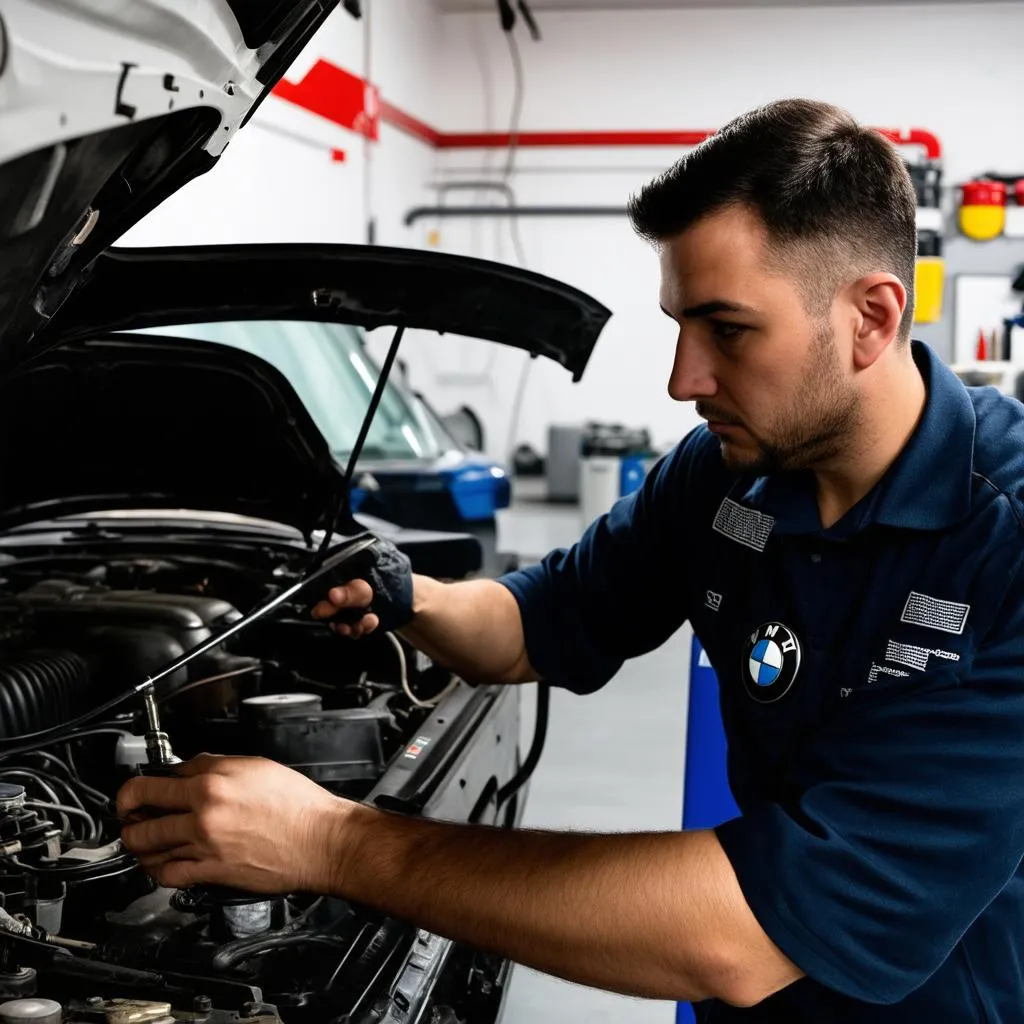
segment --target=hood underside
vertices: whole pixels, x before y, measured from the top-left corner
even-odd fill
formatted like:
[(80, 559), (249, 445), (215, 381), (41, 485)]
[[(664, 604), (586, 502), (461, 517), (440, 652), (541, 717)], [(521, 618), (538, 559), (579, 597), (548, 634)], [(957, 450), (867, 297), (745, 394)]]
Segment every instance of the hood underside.
[(55, 516), (106, 509), (177, 508), (229, 512), (290, 524), (306, 535), (324, 523), (339, 494), (342, 476), (321, 434), (284, 376), (262, 359), (237, 349), (184, 339), (140, 336), (89, 340), (66, 345), (0, 379), (0, 529)]
[(88, 278), (35, 341), (42, 347), (113, 331), (221, 320), (288, 319), (350, 323), (369, 329), (392, 325), (466, 336), (517, 347), (560, 363), (579, 380), (610, 312), (593, 298), (559, 281), (503, 264), (429, 251), (368, 246), (313, 244), (270, 244), (110, 250), (95, 261)]
[(0, 370), (22, 359), (25, 347), (70, 296), (95, 258), (168, 196), (210, 168), (335, 7), (338, 0), (192, 0), (135, 0), (128, 4), (96, 0), (6, 0), (0, 9)]

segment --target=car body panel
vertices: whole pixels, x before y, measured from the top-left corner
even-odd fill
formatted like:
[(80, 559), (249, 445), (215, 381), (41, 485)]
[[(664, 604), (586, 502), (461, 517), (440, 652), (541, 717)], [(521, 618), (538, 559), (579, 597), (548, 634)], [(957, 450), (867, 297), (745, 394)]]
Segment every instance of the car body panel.
[(0, 367), (24, 359), (34, 338), (78, 286), (95, 258), (168, 196), (214, 165), (226, 146), (334, 8), (337, 0), (289, 0), (282, 2), (143, 0), (127, 4), (96, 0), (5, 0), (0, 16), (0, 310)]

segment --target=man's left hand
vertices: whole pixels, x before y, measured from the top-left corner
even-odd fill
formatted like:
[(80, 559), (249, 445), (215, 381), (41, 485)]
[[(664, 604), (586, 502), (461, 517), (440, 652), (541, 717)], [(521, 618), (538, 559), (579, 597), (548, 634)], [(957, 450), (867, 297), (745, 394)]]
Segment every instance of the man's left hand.
[(267, 759), (201, 755), (178, 767), (179, 777), (139, 777), (123, 785), (116, 806), (122, 822), (142, 814), (146, 819), (123, 827), (123, 845), (137, 856), (143, 867), (163, 886), (178, 888), (199, 884), (216, 884), (258, 893), (327, 892), (338, 872), (345, 816), (357, 805), (333, 796), (303, 775)]

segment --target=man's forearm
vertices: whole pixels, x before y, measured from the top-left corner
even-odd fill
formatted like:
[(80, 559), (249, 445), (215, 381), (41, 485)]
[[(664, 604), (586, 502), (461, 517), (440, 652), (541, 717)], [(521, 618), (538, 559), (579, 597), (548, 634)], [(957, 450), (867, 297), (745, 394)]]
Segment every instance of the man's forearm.
[[(516, 831), (408, 819), (360, 806), (344, 808), (327, 831), (335, 830), (329, 845), (342, 853), (330, 888), (338, 894), (416, 923), (426, 929), (572, 981), (639, 996), (669, 999), (728, 998), (738, 985), (728, 932), (736, 879), (722, 876), (724, 856), (713, 833), (630, 835), (597, 835)], [(780, 975), (777, 988), (794, 979)]]
[(493, 580), (478, 580), (447, 584), (417, 574), (414, 578), (413, 622), (399, 631), (405, 638), (437, 662), (473, 682), (496, 683), (515, 683), (533, 681), (537, 676), (529, 666), (518, 605), (509, 590)]

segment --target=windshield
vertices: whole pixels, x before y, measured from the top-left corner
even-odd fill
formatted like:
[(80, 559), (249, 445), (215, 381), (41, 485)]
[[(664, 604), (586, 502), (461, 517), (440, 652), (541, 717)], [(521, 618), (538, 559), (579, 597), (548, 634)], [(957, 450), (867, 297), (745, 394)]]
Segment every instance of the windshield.
[[(365, 351), (359, 329), (354, 326), (303, 321), (231, 321), (146, 328), (132, 333), (149, 333), (191, 338), (223, 344), (255, 354), (274, 366), (288, 379), (337, 458), (343, 460), (350, 454), (379, 376), (379, 368)], [(361, 456), (370, 460), (436, 459), (453, 446), (426, 419), (418, 402), (406, 398), (401, 388), (389, 379)]]

